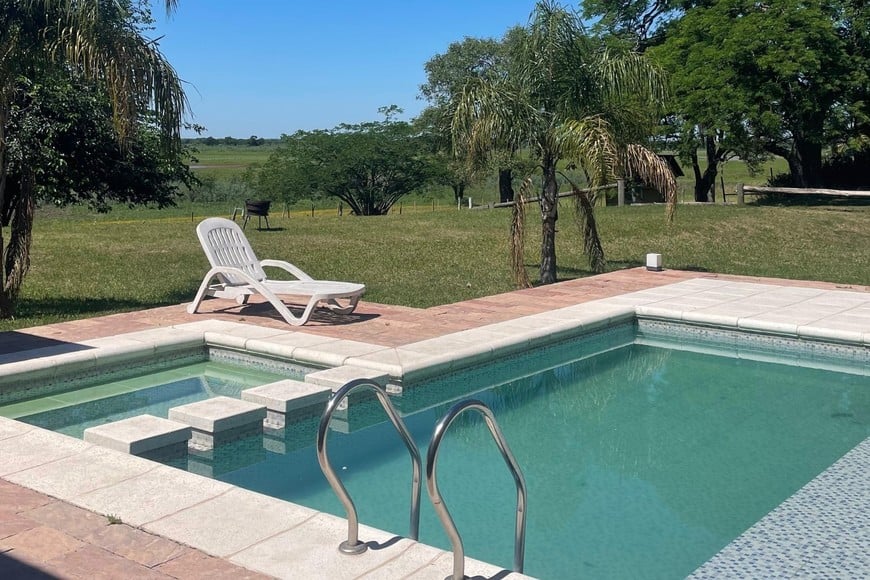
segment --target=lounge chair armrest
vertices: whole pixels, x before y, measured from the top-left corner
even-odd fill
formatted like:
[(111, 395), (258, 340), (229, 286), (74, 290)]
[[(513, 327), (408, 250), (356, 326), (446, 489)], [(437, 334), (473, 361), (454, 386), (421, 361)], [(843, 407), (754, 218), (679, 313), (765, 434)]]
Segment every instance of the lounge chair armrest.
[(267, 259), (259, 261), (262, 267), (274, 267), (282, 269), (293, 275), (300, 280), (309, 281), (313, 280), (313, 278), (297, 267), (285, 261)]

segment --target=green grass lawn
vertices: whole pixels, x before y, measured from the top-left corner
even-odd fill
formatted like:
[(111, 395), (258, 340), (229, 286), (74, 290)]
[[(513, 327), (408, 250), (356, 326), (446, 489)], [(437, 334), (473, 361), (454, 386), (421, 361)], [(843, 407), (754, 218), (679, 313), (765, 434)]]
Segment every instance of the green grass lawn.
[[(417, 307), (444, 304), (512, 290), (508, 261), (509, 210), (461, 210), (406, 205), (403, 213), (379, 217), (339, 217), (332, 211), (269, 217), (274, 231), (259, 231), (249, 226), (247, 234), (259, 257), (290, 260), (317, 278), (359, 281), (368, 285), (366, 300)], [(16, 320), (0, 322), (1, 331), (53, 322), (190, 301), (208, 265), (195, 236), (195, 224), (205, 216), (226, 214), (224, 206), (199, 204), (162, 211), (120, 208), (106, 215), (92, 215), (82, 208), (38, 211), (35, 223), (31, 270), (25, 282)], [(596, 214), (611, 270), (641, 265), (647, 252), (663, 253), (666, 268), (827, 281), (870, 286), (870, 207), (690, 206), (680, 206), (674, 224), (666, 224), (662, 206), (600, 208)], [(556, 241), (560, 280), (590, 275), (569, 205), (564, 202)], [(534, 210), (528, 212), (526, 264), (533, 281), (538, 277), (540, 226)]]

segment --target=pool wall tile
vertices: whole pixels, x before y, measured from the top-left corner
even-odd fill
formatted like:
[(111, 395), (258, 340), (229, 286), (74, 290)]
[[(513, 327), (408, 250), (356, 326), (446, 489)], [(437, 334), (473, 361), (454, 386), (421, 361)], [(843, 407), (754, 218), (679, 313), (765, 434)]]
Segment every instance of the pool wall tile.
[(196, 546), (209, 554), (224, 558), (250, 547), (277, 534), (292, 529), (317, 515), (317, 511), (239, 488), (235, 488), (227, 492), (142, 526), (146, 531), (173, 538), (183, 543)]

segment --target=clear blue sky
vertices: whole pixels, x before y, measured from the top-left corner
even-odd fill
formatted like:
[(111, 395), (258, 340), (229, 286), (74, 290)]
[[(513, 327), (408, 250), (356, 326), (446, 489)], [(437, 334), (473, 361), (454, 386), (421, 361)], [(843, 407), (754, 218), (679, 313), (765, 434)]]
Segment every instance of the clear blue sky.
[(511, 25), (526, 24), (535, 0), (316, 0), (305, 2), (294, 0), (180, 0), (177, 11), (167, 19), (161, 0), (151, 2), (157, 24), (153, 36), (162, 36), (160, 47), (185, 82), (194, 122), (206, 126), (209, 136), (258, 137), (270, 138), (293, 132), (379, 119), (377, 108), (394, 103), (405, 110), (405, 119), (417, 115), (426, 103), (418, 99), (419, 85), (425, 82), (424, 62), (466, 36), (499, 38)]

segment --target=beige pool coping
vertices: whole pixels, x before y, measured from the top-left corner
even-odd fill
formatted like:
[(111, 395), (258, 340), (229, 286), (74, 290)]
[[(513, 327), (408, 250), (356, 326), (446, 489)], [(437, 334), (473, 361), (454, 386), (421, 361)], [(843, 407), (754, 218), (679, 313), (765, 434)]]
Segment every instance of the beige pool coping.
[[(363, 302), (357, 321), (335, 326), (328, 319), (299, 329), (242, 314), (227, 304), (208, 314), (184, 316), (182, 306), (131, 314), (122, 325), (122, 314), (78, 326), (68, 323), (24, 331), (28, 335), (58, 341), (38, 349), (0, 353), (0, 381), (14, 380), (16, 374), (38, 369), (48, 377), (62, 364), (71, 363), (83, 369), (106, 361), (121, 362), (144, 350), (158, 353), (179, 347), (208, 343), (292, 358), (315, 366), (348, 367), (388, 374), (393, 382), (416, 381), (467, 364), (545, 344), (634, 317), (669, 320), (864, 346), (870, 345), (870, 294), (867, 287), (842, 288), (832, 284), (753, 279), (689, 272), (652, 273), (636, 269), (432, 309), (419, 312)], [(346, 532), (346, 521), (338, 518), (13, 421), (0, 421), (0, 478), (98, 514), (113, 514), (136, 528), (180, 543), (252, 571), (276, 577), (373, 578), (442, 578), (451, 570), (452, 554), (364, 526), (360, 536), (379, 547), (360, 557), (339, 556), (335, 548)], [(468, 559), (467, 574), (521, 578), (495, 567)], [(0, 552), (13, 534), (4, 540), (0, 524)]]

